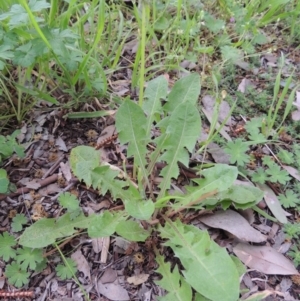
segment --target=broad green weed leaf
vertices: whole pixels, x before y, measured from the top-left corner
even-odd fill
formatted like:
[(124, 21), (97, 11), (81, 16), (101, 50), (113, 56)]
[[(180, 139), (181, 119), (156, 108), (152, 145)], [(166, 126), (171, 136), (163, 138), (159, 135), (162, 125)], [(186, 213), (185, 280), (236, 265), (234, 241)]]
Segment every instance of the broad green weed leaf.
[(109, 165), (100, 166), (100, 152), (91, 147), (85, 146), (79, 146), (71, 150), (70, 161), (71, 168), (73, 172), (79, 179), (84, 181), (87, 185), (100, 190), (102, 195), (104, 195), (109, 191), (114, 199), (118, 198), (125, 198), (130, 199), (134, 197), (134, 195), (138, 195), (137, 190), (131, 186), (125, 190), (124, 188), (129, 186), (130, 183), (116, 178), (119, 174), (119, 171), (111, 169)]
[(237, 269), (233, 261), (224, 248), (222, 248), (210, 239), (209, 235), (206, 231), (202, 231), (195, 227), (183, 224), (178, 219), (176, 222), (168, 223), (163, 227), (159, 225), (159, 229), (162, 238), (169, 239), (165, 244), (173, 249), (174, 253), (180, 260), (185, 269), (183, 272), (186, 281), (198, 292), (207, 298), (213, 301), (237, 301), (239, 294), (239, 277)]
[(32, 48), (32, 43), (30, 42), (17, 48), (14, 54), (14, 58), (13, 60), (14, 64), (19, 65), (23, 67), (28, 67), (35, 63), (36, 57), (37, 57), (37, 53), (33, 46)]
[(168, 294), (160, 298), (159, 300), (164, 301), (192, 301), (192, 290), (190, 286), (180, 274), (178, 270), (177, 264), (171, 272), (171, 267), (169, 262), (164, 262), (164, 257), (160, 256), (156, 256), (156, 261), (159, 265), (157, 272), (163, 276), (161, 280), (155, 281), (159, 286), (168, 291)]
[(239, 277), (241, 277), (247, 272), (247, 268), (246, 267), (241, 260), (237, 257), (233, 255), (230, 255), (230, 256), (236, 267), (239, 275)]
[(42, 248), (54, 243), (56, 239), (64, 237), (73, 235), (76, 231), (77, 228), (81, 229), (88, 228), (91, 223), (95, 217), (95, 215), (91, 215), (86, 217), (82, 214), (75, 219), (71, 220), (69, 212), (57, 219), (53, 218), (45, 218), (38, 221), (24, 231), (19, 240), (19, 244), (26, 247), (35, 248)]
[(15, 27), (21, 26), (27, 24), (29, 21), (29, 17), (25, 10), (22, 6), (18, 4), (14, 4), (13, 6), (12, 4), (10, 11), (6, 13), (0, 15), (0, 21), (5, 19), (10, 18), (8, 24), (10, 28), (11, 29)]
[(9, 45), (1, 45), (0, 48), (0, 58), (5, 60), (9, 60), (13, 58), (14, 57), (14, 53), (11, 49), (11, 46)]
[(68, 192), (66, 192), (60, 195), (59, 194), (58, 200), (61, 206), (69, 210), (75, 210), (79, 208), (79, 201), (76, 196)]
[(67, 258), (65, 264), (60, 264), (55, 268), (58, 277), (63, 280), (70, 279), (73, 277), (73, 273), (74, 275), (77, 271), (77, 269), (76, 264), (74, 260), (70, 258)]
[(0, 256), (4, 261), (8, 261), (10, 258), (14, 258), (16, 254), (16, 251), (11, 247), (13, 247), (17, 244), (15, 238), (12, 236), (7, 233), (9, 232), (5, 232), (1, 235), (0, 233)]
[(143, 229), (137, 222), (129, 220), (124, 220), (120, 222), (119, 222), (116, 228), (116, 230), (117, 234), (130, 241), (140, 241), (144, 242), (150, 234), (150, 232)]
[(192, 103), (194, 106), (194, 111), (198, 107), (196, 106), (200, 92), (201, 88), (200, 83), (200, 77), (198, 73), (193, 73), (185, 77), (184, 77), (176, 82), (168, 96), (168, 101), (163, 108), (167, 113), (171, 113), (181, 104), (188, 102)]
[(250, 161), (250, 156), (247, 154), (246, 153), (249, 149), (249, 145), (246, 143), (240, 138), (239, 138), (234, 141), (231, 141), (227, 142), (227, 145), (225, 149), (224, 150), (226, 153), (230, 155), (230, 163), (234, 164), (235, 162), (236, 164), (242, 166)]
[(94, 219), (91, 222), (88, 228), (88, 234), (91, 238), (106, 237), (107, 237), (113, 234), (116, 230), (116, 228), (119, 222), (125, 218), (123, 213), (122, 212), (118, 213), (112, 213), (108, 211), (106, 211), (102, 214), (96, 215)]
[(23, 225), (27, 223), (27, 219), (25, 215), (23, 214), (16, 214), (16, 215), (12, 220), (11, 227), (14, 232), (18, 232), (22, 230), (23, 229)]
[(168, 83), (165, 77), (162, 75), (149, 82), (145, 90), (143, 106), (143, 109), (147, 116), (146, 135), (148, 136), (150, 133), (151, 128), (154, 120), (155, 120), (155, 115), (157, 114), (161, 115), (163, 112), (161, 102), (161, 100), (165, 99), (167, 95), (168, 91)]
[(241, 205), (246, 205), (248, 208), (256, 204), (261, 201), (264, 195), (264, 194), (261, 190), (256, 187), (252, 186), (240, 185), (232, 185), (230, 188), (224, 191), (220, 192), (214, 196), (209, 198), (210, 199), (205, 200), (204, 204), (207, 205), (214, 205), (225, 200), (229, 200), (238, 208), (243, 207), (241, 208), (245, 208)]
[(150, 219), (150, 218), (154, 212), (155, 208), (155, 204), (150, 200), (146, 201), (147, 200), (130, 199), (132, 200), (125, 200), (125, 209), (129, 215), (130, 215), (135, 218), (142, 220), (146, 220)]
[(17, 251), (18, 255), (16, 258), (17, 261), (20, 266), (23, 270), (27, 270), (25, 269), (30, 268), (31, 270), (35, 270), (37, 263), (39, 263), (43, 262), (44, 259), (43, 254), (43, 250), (41, 249), (36, 249), (28, 248), (24, 247), (26, 248), (18, 248)]
[(211, 301), (211, 300), (205, 297), (198, 293), (196, 293), (194, 297), (193, 301)]
[(29, 282), (29, 278), (30, 274), (26, 271), (22, 269), (18, 263), (14, 262), (10, 263), (12, 264), (6, 266), (5, 275), (8, 279), (9, 282), (13, 285), (19, 288), (25, 285)]
[(215, 19), (212, 15), (208, 14), (206, 14), (204, 18), (205, 24), (205, 26), (207, 26), (209, 30), (216, 34), (217, 33), (226, 26), (224, 21), (219, 19)]
[[(195, 201), (205, 194), (215, 191), (215, 190), (220, 193), (221, 192), (228, 189), (232, 186), (238, 175), (238, 168), (224, 164), (216, 164), (214, 167), (202, 170), (201, 174), (205, 177), (204, 178), (195, 180), (194, 181), (198, 186), (184, 186), (187, 192), (183, 198), (177, 199), (177, 202), (173, 206), (173, 208), (181, 207)], [(216, 199), (211, 197), (208, 199)], [(204, 206), (204, 200), (203, 203)]]
[(267, 170), (266, 168), (266, 172), (269, 176), (269, 181), (273, 182), (274, 183), (278, 182), (284, 185), (289, 181), (292, 179), (289, 176), (287, 171), (283, 169), (278, 165), (274, 163), (275, 164), (271, 164)]
[(238, 175), (238, 170), (235, 166), (231, 166), (224, 164), (216, 164), (214, 167), (206, 169), (201, 171), (201, 176), (202, 174), (205, 178), (204, 182), (201, 182), (201, 185), (205, 185), (209, 183), (211, 184), (209, 192), (210, 191), (212, 190), (212, 186), (214, 186), (213, 190), (214, 188), (215, 190), (216, 185), (218, 185), (218, 191), (223, 191), (229, 188), (233, 184), (236, 179)]
[(91, 172), (92, 170), (100, 165), (100, 154), (98, 150), (97, 152), (94, 148), (86, 146), (80, 146), (73, 148), (70, 155), (70, 165), (73, 172), (76, 177), (80, 180), (84, 180), (88, 187), (92, 185), (92, 176)]
[(30, 0), (29, 2), (29, 6), (32, 12), (38, 12), (42, 10), (43, 9), (45, 9), (51, 7), (51, 5), (45, 0)]
[(119, 135), (119, 139), (122, 144), (128, 143), (127, 156), (134, 156), (135, 163), (141, 170), (144, 179), (148, 182), (148, 175), (145, 167), (146, 163), (146, 158), (147, 150), (146, 146), (148, 142), (149, 138), (146, 133), (145, 126), (147, 124), (147, 120), (142, 108), (127, 98), (120, 107), (117, 112), (116, 117), (116, 127), (118, 131)]
[(9, 182), (6, 170), (2, 169), (0, 169), (0, 193), (7, 193), (8, 191)]
[(159, 160), (167, 163), (166, 167), (162, 169), (161, 174), (164, 178), (160, 186), (161, 189), (164, 193), (170, 186), (171, 178), (176, 178), (179, 174), (178, 161), (182, 163), (186, 166), (188, 166), (189, 159), (189, 155), (188, 151), (192, 152), (196, 142), (199, 137), (201, 126), (201, 120), (197, 108), (190, 102), (184, 102), (176, 107), (169, 119), (166, 136), (167, 134), (168, 136), (160, 147), (165, 151)]
[(105, 195), (107, 191), (110, 191), (113, 198), (115, 199), (119, 197), (122, 198), (128, 196), (130, 192), (129, 190), (124, 190), (123, 188), (129, 185), (128, 184), (127, 182), (116, 179), (119, 173), (118, 171), (113, 170), (108, 166), (99, 166), (101, 167), (96, 167), (91, 173), (92, 182), (92, 186), (96, 189), (100, 190), (102, 195)]
[(227, 46), (222, 46), (221, 49), (222, 58), (225, 62), (226, 60), (230, 61), (235, 62), (241, 59), (242, 58), (242, 54), (241, 50), (238, 49), (234, 47), (226, 45)]
[(278, 198), (280, 202), (284, 208), (291, 208), (295, 207), (300, 204), (299, 194), (294, 193), (293, 190), (289, 189), (288, 188), (285, 192), (285, 196), (284, 194), (279, 194)]

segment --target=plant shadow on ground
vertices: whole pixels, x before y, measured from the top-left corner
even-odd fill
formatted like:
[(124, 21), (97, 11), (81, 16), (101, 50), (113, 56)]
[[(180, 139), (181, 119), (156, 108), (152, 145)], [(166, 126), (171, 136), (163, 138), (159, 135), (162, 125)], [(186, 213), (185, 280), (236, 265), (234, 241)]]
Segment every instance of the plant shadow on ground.
[[(72, 293), (72, 298), (89, 300), (100, 298), (130, 300), (213, 300), (297, 300), (299, 281), (297, 269), (299, 262), (299, 174), (300, 150), (298, 144), (299, 96), (297, 82), (299, 75), (299, 48), (292, 46), (298, 37), (300, 6), (292, 1), (274, 3), (257, 1), (242, 4), (226, 0), (213, 3), (196, 3), (192, 1), (140, 2), (138, 6), (130, 2), (80, 1), (68, 5), (59, 1), (22, 1), (1, 4), (0, 24), (2, 45), (0, 49), (2, 126), (7, 128), (13, 116), (18, 124), (27, 116), (19, 132), (0, 138), (0, 188), (2, 205), (0, 248), (8, 297), (31, 296), (33, 290), (37, 296), (47, 293), (52, 297), (60, 298)], [(59, 281), (59, 292), (51, 289), (46, 282), (52, 270)], [(8, 292), (11, 286), (25, 289), (21, 292)], [(275, 39), (283, 29), (285, 34)], [(264, 277), (270, 277), (264, 282), (259, 280)]]

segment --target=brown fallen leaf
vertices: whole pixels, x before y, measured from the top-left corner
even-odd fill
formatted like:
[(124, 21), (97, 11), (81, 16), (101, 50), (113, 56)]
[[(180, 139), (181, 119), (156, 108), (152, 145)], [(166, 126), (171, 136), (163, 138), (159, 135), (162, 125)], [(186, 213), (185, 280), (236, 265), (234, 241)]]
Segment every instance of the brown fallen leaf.
[(125, 301), (130, 300), (127, 290), (124, 289), (118, 282), (118, 280), (117, 279), (114, 283), (110, 283), (102, 284), (101, 281), (98, 281), (98, 290), (100, 294), (113, 301)]
[[(223, 99), (220, 104), (218, 120), (221, 124), (227, 118), (226, 125), (230, 126), (232, 122), (231, 117), (230, 115), (228, 119), (228, 116), (230, 112), (230, 108), (229, 104), (225, 101)], [(216, 104), (215, 98), (209, 95), (205, 95), (202, 100), (202, 103), (204, 108), (209, 114), (213, 114), (214, 112), (215, 102)]]
[(222, 229), (229, 232), (234, 235), (238, 238), (245, 241), (258, 242), (256, 243), (266, 241), (266, 237), (258, 231), (250, 226), (250, 225), (246, 219), (238, 213), (232, 210), (225, 211), (219, 211), (212, 215), (208, 215), (200, 217), (199, 220), (210, 227)]
[(296, 91), (296, 101), (292, 103), (297, 107), (297, 110), (292, 112), (292, 120), (295, 121), (299, 121), (300, 119), (300, 91)]
[(91, 277), (90, 268), (88, 263), (86, 259), (83, 255), (80, 249), (77, 249), (71, 256), (72, 259), (76, 262), (77, 268), (79, 271), (83, 273), (86, 278), (91, 279)]
[(239, 92), (244, 93), (246, 92), (248, 87), (253, 86), (254, 86), (252, 82), (250, 82), (252, 81), (246, 78), (243, 78), (243, 79), (239, 85), (237, 89), (237, 91), (241, 91)]
[[(219, 129), (221, 125), (217, 121), (216, 125), (216, 129), (219, 130), (220, 134), (228, 141), (232, 141), (231, 137), (227, 133), (223, 127), (220, 131)], [(211, 124), (212, 120), (212, 112), (207, 111), (206, 109), (202, 107), (202, 110), (206, 117), (209, 121)]]
[(103, 238), (101, 237), (99, 238), (93, 238), (92, 240), (92, 244), (93, 250), (96, 254), (100, 253), (103, 247)]
[(253, 294), (249, 297), (246, 299), (242, 299), (245, 301), (249, 301), (262, 300), (271, 295), (274, 294), (274, 291), (268, 290), (264, 290), (266, 291), (258, 292)]
[(209, 143), (207, 147), (208, 151), (212, 156), (214, 160), (216, 163), (229, 164), (230, 162), (230, 155), (226, 154), (223, 148), (221, 148), (218, 144), (211, 142), (213, 143)]
[(60, 162), (60, 165), (61, 171), (65, 178), (67, 182), (70, 182), (72, 178), (72, 174), (69, 162), (63, 163), (65, 162)]
[(298, 170), (290, 166), (284, 165), (281, 166), (293, 177), (299, 181), (300, 181), (300, 175)]
[(100, 279), (102, 284), (111, 283), (113, 283), (117, 278), (117, 271), (112, 269), (113, 268), (108, 267), (104, 272)]
[(288, 222), (287, 219), (286, 214), (281, 205), (277, 197), (271, 188), (265, 184), (257, 184), (257, 185), (264, 193), (264, 199), (267, 205), (271, 211), (273, 215), (277, 218), (279, 222), (283, 223), (287, 223)]
[(134, 285), (139, 285), (147, 281), (149, 277), (149, 274), (138, 274), (140, 275), (135, 275), (131, 277), (129, 277), (127, 278), (127, 282)]
[(293, 263), (284, 256), (283, 254), (279, 253), (274, 249), (270, 247), (266, 246), (253, 246), (242, 243), (238, 243), (233, 249), (234, 252), (241, 261), (247, 266), (252, 269), (255, 269), (265, 274), (282, 275), (290, 275), (299, 274)]

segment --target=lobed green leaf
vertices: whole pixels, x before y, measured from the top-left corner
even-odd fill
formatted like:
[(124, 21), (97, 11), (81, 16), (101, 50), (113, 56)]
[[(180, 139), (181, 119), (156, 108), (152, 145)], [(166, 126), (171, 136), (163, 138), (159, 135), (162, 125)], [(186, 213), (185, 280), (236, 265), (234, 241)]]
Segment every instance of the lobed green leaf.
[(145, 125), (147, 124), (147, 120), (145, 115), (141, 107), (136, 104), (133, 101), (126, 99), (120, 107), (117, 112), (116, 117), (116, 127), (119, 134), (119, 139), (122, 144), (128, 143), (127, 156), (134, 156), (135, 163), (141, 170), (144, 180), (148, 182), (148, 174), (146, 168), (146, 159), (147, 149), (146, 147), (150, 137), (146, 133)]
[(158, 230), (160, 231), (162, 237), (169, 240), (165, 244), (173, 249), (174, 253), (180, 260), (185, 269), (183, 272), (186, 281), (198, 292), (207, 298), (213, 301), (220, 301), (220, 295), (223, 301), (237, 301), (239, 294), (239, 277), (237, 269), (233, 261), (226, 251), (210, 239), (209, 235), (206, 231), (202, 231), (195, 227), (183, 224), (178, 219), (176, 222), (168, 223), (164, 227), (159, 226)]
[(196, 110), (196, 106), (200, 92), (201, 88), (200, 81), (200, 77), (198, 73), (193, 73), (185, 77), (184, 77), (176, 82), (168, 96), (168, 100), (165, 106), (163, 107), (164, 111), (170, 114), (181, 104), (188, 102), (194, 105), (194, 110)]
[(144, 242), (148, 237), (150, 234), (150, 232), (142, 228), (139, 223), (131, 220), (124, 220), (119, 222), (116, 228), (116, 230), (117, 234), (121, 236), (130, 241), (140, 241)]
[(171, 267), (169, 262), (164, 262), (164, 257), (158, 255), (156, 257), (156, 261), (159, 265), (157, 272), (162, 275), (162, 279), (158, 281), (155, 281), (159, 286), (168, 291), (168, 294), (159, 299), (162, 301), (191, 301), (192, 299), (192, 290), (190, 286), (180, 274), (178, 270), (177, 264), (171, 272)]
[(168, 83), (165, 77), (163, 76), (159, 76), (149, 82), (145, 90), (144, 98), (143, 107), (144, 112), (147, 114), (146, 133), (147, 136), (149, 136), (152, 125), (156, 115), (161, 115), (163, 112), (161, 102), (161, 100), (163, 100), (167, 97), (168, 89)]
[(38, 221), (24, 231), (19, 240), (19, 244), (26, 247), (35, 248), (42, 248), (52, 244), (59, 238), (73, 235), (76, 231), (76, 229), (81, 229), (88, 228), (91, 223), (95, 217), (95, 215), (91, 215), (87, 217), (82, 214), (75, 219), (71, 219), (70, 212), (57, 219), (53, 218), (44, 218)]
[(125, 205), (125, 209), (128, 214), (135, 218), (142, 220), (146, 220), (150, 219), (150, 218), (154, 212), (155, 208), (155, 204), (150, 200), (146, 201), (147, 200), (132, 199), (130, 200), (126, 200), (124, 201)]
[(188, 151), (192, 152), (196, 142), (200, 135), (201, 123), (200, 115), (195, 107), (191, 102), (187, 101), (177, 106), (170, 117), (168, 119), (168, 124), (166, 132), (167, 138), (162, 135), (157, 141), (157, 145), (161, 140), (163, 144), (158, 147), (162, 148), (165, 151), (159, 159), (161, 161), (165, 161), (168, 165), (162, 169), (161, 176), (163, 176), (163, 180), (159, 187), (164, 193), (170, 186), (171, 178), (176, 178), (179, 174), (178, 162), (182, 162), (187, 167), (189, 162), (189, 155)]

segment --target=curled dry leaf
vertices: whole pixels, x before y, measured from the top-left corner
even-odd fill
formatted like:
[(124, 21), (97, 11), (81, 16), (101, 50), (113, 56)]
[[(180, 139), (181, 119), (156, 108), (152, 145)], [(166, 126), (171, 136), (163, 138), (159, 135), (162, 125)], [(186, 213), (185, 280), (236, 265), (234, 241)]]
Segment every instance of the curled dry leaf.
[(149, 277), (149, 274), (138, 274), (140, 275), (135, 275), (131, 277), (129, 277), (127, 278), (127, 282), (134, 285), (139, 285), (147, 281)]
[(258, 231), (251, 227), (246, 219), (236, 212), (231, 210), (226, 211), (219, 211), (212, 215), (208, 215), (206, 216), (200, 217), (200, 221), (209, 226), (215, 228), (226, 230), (240, 239), (246, 241), (257, 242), (263, 242), (267, 238)]
[(238, 243), (233, 249), (234, 252), (241, 261), (247, 266), (252, 269), (255, 269), (265, 274), (282, 275), (290, 275), (299, 274), (293, 263), (289, 260), (283, 255), (272, 248), (267, 246), (253, 246), (242, 243)]

